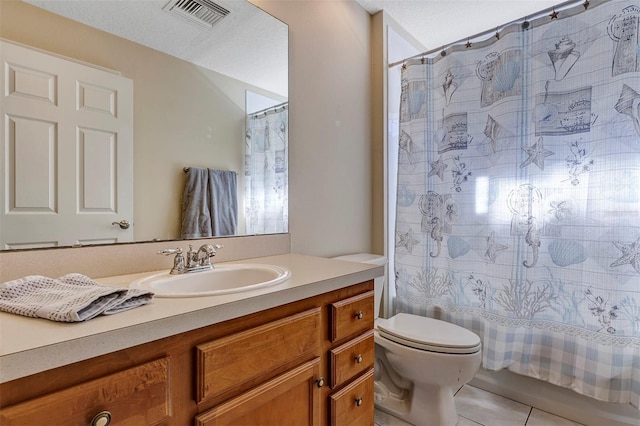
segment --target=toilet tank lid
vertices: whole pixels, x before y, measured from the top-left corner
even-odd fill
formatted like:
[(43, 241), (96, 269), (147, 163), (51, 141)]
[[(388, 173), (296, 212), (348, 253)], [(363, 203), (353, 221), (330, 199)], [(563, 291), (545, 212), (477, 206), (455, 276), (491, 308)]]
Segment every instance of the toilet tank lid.
[(353, 254), (335, 257), (332, 259), (341, 260), (361, 263), (374, 264), (378, 266), (384, 266), (388, 263), (386, 257), (376, 254), (362, 253)]

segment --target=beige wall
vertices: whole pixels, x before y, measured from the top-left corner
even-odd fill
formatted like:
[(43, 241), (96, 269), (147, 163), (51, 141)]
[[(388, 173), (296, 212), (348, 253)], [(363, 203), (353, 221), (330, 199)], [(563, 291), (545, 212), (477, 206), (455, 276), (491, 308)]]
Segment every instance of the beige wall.
[(289, 25), (290, 148), (289, 201), (289, 220), (292, 252), (324, 256), (331, 256), (354, 252), (372, 251), (372, 179), (371, 122), (370, 15), (355, 2), (343, 0), (326, 1), (312, 0), (252, 0), (253, 3)]

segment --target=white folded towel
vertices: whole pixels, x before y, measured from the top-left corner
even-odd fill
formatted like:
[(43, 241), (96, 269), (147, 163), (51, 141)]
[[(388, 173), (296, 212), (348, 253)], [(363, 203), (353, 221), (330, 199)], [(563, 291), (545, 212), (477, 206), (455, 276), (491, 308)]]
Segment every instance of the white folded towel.
[(153, 296), (152, 292), (144, 290), (112, 287), (100, 284), (81, 274), (74, 273), (55, 279), (39, 275), (29, 276), (0, 284), (0, 310), (11, 313), (32, 317), (38, 317), (61, 322), (75, 322), (88, 320), (102, 314), (106, 315), (113, 314), (144, 305), (150, 302)]

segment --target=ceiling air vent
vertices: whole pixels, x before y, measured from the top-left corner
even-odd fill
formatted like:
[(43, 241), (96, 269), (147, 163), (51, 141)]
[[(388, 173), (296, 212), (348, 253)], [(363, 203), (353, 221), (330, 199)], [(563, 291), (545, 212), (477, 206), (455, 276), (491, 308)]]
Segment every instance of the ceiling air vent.
[(228, 15), (230, 11), (219, 5), (209, 0), (171, 0), (164, 8), (165, 11), (182, 17), (187, 19), (191, 22), (207, 28), (211, 28), (218, 22)]

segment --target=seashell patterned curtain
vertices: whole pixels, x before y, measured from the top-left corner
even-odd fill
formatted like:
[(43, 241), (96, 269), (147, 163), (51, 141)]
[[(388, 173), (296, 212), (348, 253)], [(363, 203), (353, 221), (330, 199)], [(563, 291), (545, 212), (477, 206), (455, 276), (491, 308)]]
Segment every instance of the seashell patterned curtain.
[(288, 232), (288, 104), (283, 104), (263, 113), (248, 115), (246, 121), (245, 172), (245, 221), (247, 234), (257, 234), (284, 233)]
[(506, 369), (565, 387), (596, 399), (640, 406), (640, 7), (636, 1), (592, 1), (587, 9), (581, 5), (525, 24), (513, 24), (500, 31), (499, 37), (469, 46), (456, 46), (433, 58), (410, 60), (403, 65), (400, 122), (395, 264), (397, 297), (396, 310), (444, 319), (474, 330), (483, 339), (483, 367), (490, 370)]

